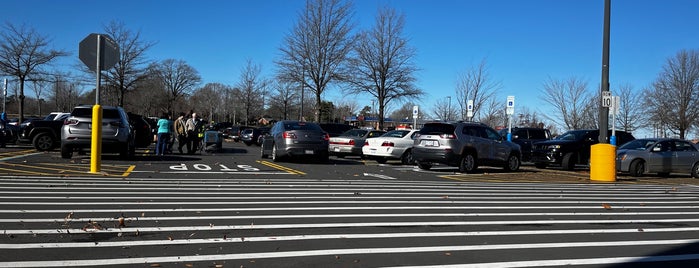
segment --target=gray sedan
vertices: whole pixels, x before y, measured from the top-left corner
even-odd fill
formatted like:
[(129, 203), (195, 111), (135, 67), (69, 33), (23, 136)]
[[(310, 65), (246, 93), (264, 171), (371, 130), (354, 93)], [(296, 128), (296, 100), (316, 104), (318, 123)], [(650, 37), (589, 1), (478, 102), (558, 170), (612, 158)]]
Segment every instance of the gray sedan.
[(617, 149), (616, 164), (617, 171), (630, 174), (632, 176), (640, 176), (651, 173), (656, 173), (662, 176), (666, 176), (672, 173), (678, 173), (691, 174), (692, 177), (699, 178), (699, 152), (695, 146), (691, 142), (679, 139), (661, 138), (648, 138), (646, 139), (638, 139), (628, 142)]
[(295, 157), (302, 158), (313, 157), (323, 162), (328, 161), (328, 145), (329, 135), (316, 123), (288, 120), (283, 120), (274, 124), (269, 133), (263, 136), (261, 147), (261, 157), (266, 158), (270, 155), (275, 162), (288, 157)]

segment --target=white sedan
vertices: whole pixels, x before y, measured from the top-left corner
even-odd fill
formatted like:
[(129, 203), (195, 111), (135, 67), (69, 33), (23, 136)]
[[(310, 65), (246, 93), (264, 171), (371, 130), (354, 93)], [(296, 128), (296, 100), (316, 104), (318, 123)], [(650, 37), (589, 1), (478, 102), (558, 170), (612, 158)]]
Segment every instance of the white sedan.
[(418, 132), (418, 130), (393, 130), (379, 137), (371, 138), (367, 138), (362, 149), (363, 155), (367, 158), (373, 159), (380, 163), (384, 163), (389, 159), (400, 159), (402, 164), (414, 164), (411, 150), (414, 142), (414, 138)]

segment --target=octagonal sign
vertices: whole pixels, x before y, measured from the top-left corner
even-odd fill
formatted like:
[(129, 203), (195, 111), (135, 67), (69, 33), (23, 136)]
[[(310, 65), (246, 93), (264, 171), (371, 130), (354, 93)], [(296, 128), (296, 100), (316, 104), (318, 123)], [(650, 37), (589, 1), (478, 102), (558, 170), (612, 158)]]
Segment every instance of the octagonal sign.
[[(97, 59), (100, 58), (100, 71), (113, 67), (119, 59), (120, 52), (117, 43), (111, 39), (108, 35), (92, 33), (82, 40), (79, 45), (79, 58), (91, 71), (97, 71)], [(98, 42), (100, 45), (99, 51), (101, 55), (98, 55)]]

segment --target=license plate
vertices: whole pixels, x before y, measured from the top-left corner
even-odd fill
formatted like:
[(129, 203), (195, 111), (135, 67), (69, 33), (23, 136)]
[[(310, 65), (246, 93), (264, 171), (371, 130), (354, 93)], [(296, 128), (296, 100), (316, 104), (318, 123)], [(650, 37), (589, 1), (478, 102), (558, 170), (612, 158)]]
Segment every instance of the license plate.
[(337, 152), (341, 151), (340, 150), (340, 148), (338, 147), (334, 147), (334, 151)]
[(314, 154), (314, 151), (312, 150), (305, 150), (305, 154)]
[(439, 142), (435, 140), (422, 140), (422, 145), (429, 147), (437, 147), (439, 146)]

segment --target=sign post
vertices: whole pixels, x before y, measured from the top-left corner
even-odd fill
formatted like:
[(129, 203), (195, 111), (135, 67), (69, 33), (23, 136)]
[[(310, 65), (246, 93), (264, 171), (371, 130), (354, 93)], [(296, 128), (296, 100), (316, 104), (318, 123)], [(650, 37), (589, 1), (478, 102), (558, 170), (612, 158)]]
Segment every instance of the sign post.
[(509, 96), (507, 97), (506, 110), (506, 114), (508, 117), (508, 130), (507, 139), (508, 141), (512, 141), (512, 136), (511, 132), (512, 124), (512, 116), (514, 113), (514, 105), (515, 97), (513, 96)]
[(89, 69), (96, 72), (95, 104), (92, 113), (91, 152), (91, 173), (96, 173), (100, 172), (101, 161), (102, 125), (102, 110), (100, 103), (101, 71), (113, 67), (119, 59), (119, 50), (118, 46), (108, 35), (92, 33), (82, 40), (79, 44), (79, 58)]
[(611, 122), (612, 128), (612, 133), (610, 139), (610, 144), (616, 146), (615, 125), (615, 121), (617, 113), (618, 114), (620, 106), (620, 97), (618, 96), (612, 96), (611, 99), (611, 105), (610, 109), (612, 110), (612, 124)]
[(417, 124), (417, 120), (419, 111), (419, 107), (416, 105), (414, 106), (413, 107), (412, 115), (413, 119), (413, 129), (418, 129)]

